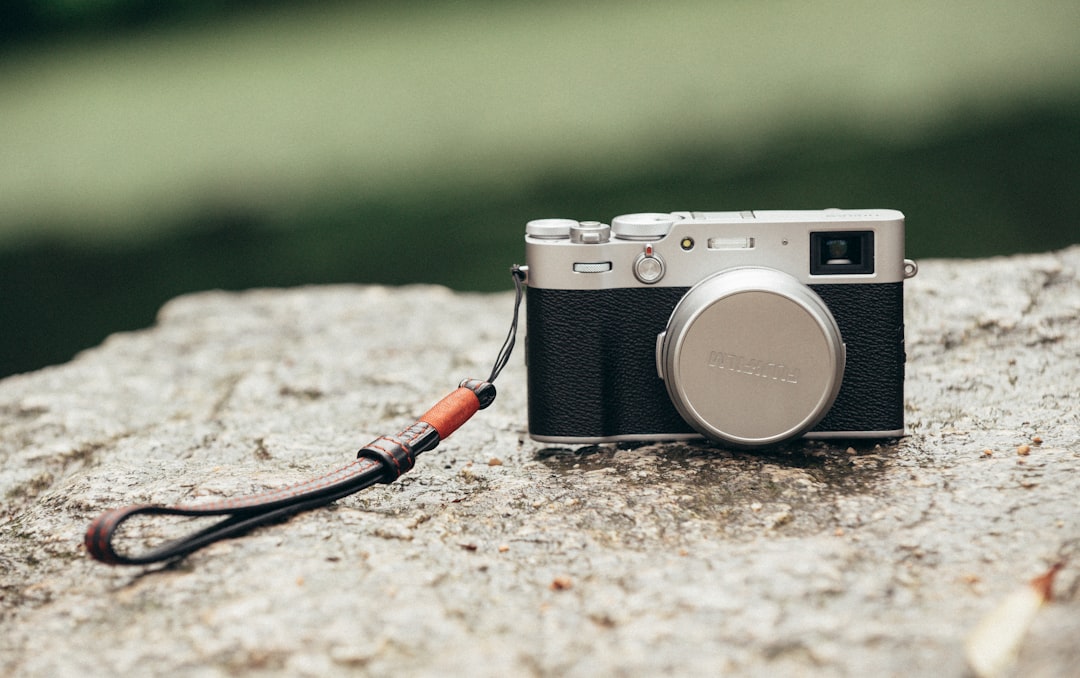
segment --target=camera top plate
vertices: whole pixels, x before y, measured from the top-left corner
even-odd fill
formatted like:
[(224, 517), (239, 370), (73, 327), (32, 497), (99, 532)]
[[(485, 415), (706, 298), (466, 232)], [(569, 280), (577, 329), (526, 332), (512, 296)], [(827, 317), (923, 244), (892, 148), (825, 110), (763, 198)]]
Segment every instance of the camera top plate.
[[(689, 287), (720, 271), (743, 266), (761, 266), (783, 271), (803, 283), (858, 284), (897, 282), (905, 279), (904, 236), (904, 214), (888, 209), (853, 210), (821, 210), (643, 213), (617, 216), (606, 231), (599, 222), (580, 222), (570, 219), (541, 219), (526, 225), (526, 256), (529, 272), (529, 286), (551, 289), (607, 289), (627, 287)], [(823, 253), (831, 241), (855, 242), (853, 234), (870, 235), (851, 250), (859, 255), (857, 263), (845, 265)], [(652, 271), (662, 265), (663, 275), (641, 275), (639, 260), (648, 246)]]

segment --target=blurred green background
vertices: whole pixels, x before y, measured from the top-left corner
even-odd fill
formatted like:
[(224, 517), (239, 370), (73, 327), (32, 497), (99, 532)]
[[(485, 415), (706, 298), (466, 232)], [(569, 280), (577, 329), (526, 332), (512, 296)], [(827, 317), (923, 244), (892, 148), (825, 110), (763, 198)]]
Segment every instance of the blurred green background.
[(66, 360), (114, 331), (148, 326), (165, 300), (191, 290), (342, 282), (387, 283), (433, 282), (465, 290), (508, 289), (507, 266), (521, 260), (524, 222), (546, 216), (605, 219), (633, 211), (890, 207), (907, 213), (909, 257), (970, 257), (1056, 249), (1080, 241), (1080, 2), (974, 2), (617, 1), (303, 2), (211, 0), (165, 3), (148, 0), (8, 0), (0, 18), (0, 376)]

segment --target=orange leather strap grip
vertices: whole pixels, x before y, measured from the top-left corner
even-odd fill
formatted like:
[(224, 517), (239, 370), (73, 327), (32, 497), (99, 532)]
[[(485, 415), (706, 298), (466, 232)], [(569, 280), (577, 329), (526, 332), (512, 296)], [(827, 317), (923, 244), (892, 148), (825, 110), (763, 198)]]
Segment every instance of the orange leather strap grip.
[(429, 424), (437, 430), (440, 440), (444, 440), (475, 414), (480, 408), (480, 400), (475, 392), (465, 387), (459, 387), (437, 403), (426, 413), (418, 421)]

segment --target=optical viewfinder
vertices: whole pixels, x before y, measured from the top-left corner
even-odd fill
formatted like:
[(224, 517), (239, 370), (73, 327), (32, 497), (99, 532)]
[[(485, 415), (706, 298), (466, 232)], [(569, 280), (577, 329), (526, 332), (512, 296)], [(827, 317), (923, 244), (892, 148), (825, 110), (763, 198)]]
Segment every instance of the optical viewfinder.
[(810, 275), (865, 274), (874, 274), (874, 231), (858, 231), (856, 232), (811, 232), (810, 237)]

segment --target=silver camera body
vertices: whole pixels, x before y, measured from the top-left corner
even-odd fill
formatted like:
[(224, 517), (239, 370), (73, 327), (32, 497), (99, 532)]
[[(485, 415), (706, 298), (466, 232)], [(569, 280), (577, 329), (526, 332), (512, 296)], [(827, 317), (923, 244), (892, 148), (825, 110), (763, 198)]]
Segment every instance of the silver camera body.
[(904, 255), (904, 216), (896, 210), (824, 210), (806, 211), (683, 212), (630, 214), (614, 218), (610, 224), (564, 219), (538, 219), (526, 225), (529, 434), (539, 441), (575, 444), (682, 439), (702, 436), (739, 447), (769, 446), (801, 435), (820, 437), (881, 438), (903, 436), (903, 390), (904, 368), (903, 282), (918, 270)]

